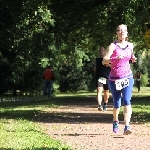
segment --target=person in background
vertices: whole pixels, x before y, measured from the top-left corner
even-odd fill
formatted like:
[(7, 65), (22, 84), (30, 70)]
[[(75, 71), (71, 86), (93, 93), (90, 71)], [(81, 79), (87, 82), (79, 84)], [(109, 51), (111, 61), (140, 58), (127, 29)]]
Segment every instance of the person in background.
[(51, 97), (52, 80), (53, 78), (52, 75), (53, 77), (52, 71), (52, 67), (49, 65), (46, 70), (45, 70), (43, 74), (43, 78), (45, 81), (44, 89), (43, 94), (44, 98), (48, 92), (48, 97)]
[(103, 64), (105, 65), (111, 63), (111, 70), (109, 78), (109, 85), (113, 98), (113, 132), (115, 133), (119, 132), (119, 121), (118, 117), (121, 104), (121, 99), (123, 100), (124, 106), (124, 123), (125, 125), (123, 135), (127, 135), (132, 133), (130, 126), (130, 121), (132, 112), (131, 101), (133, 85), (133, 76), (129, 61), (130, 61), (131, 59), (132, 63), (136, 61), (136, 58), (133, 53), (133, 43), (126, 41), (128, 31), (127, 30), (127, 26), (123, 24), (122, 24), (117, 27), (116, 32), (117, 36), (117, 40), (116, 40), (110, 44), (108, 48), (108, 52), (106, 54), (103, 59)]
[[(96, 58), (96, 67), (95, 65), (94, 70), (96, 73), (96, 80), (97, 94), (97, 98), (96, 96), (98, 103), (98, 110), (101, 111), (106, 111), (107, 107), (107, 105), (109, 97), (109, 88), (108, 81), (110, 70), (110, 66), (106, 65), (104, 65), (102, 64), (103, 58), (103, 57), (105, 54), (106, 53), (104, 48), (102, 45), (99, 49), (99, 56), (100, 57)], [(104, 90), (104, 102), (102, 107), (102, 93)]]
[(138, 70), (135, 76), (136, 84), (136, 85), (138, 89), (138, 94), (140, 92), (141, 80), (141, 72), (139, 71)]

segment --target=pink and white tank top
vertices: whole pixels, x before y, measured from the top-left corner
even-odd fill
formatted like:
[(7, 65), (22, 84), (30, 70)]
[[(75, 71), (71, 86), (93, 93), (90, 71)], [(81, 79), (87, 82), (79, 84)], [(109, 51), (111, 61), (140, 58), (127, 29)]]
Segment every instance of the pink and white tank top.
[[(131, 68), (130, 67), (129, 60), (131, 59), (132, 53), (132, 48), (130, 43), (128, 42), (126, 47), (125, 48), (121, 48), (119, 45), (118, 46), (116, 42), (113, 43), (116, 45), (114, 52), (113, 50), (113, 53), (110, 58), (111, 64), (111, 68), (110, 77), (109, 75), (110, 80), (120, 79), (128, 77), (133, 77)], [(123, 55), (124, 57), (121, 59), (117, 59), (117, 58), (119, 55)]]

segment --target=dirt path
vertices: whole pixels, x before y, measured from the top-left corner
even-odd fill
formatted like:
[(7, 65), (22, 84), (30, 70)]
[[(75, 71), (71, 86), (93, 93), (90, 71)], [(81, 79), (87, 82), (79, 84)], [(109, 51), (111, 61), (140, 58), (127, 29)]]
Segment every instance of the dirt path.
[(59, 108), (52, 108), (47, 111), (49, 112), (44, 112), (38, 117), (38, 121), (40, 121), (43, 125), (47, 127), (47, 132), (52, 138), (60, 140), (69, 145), (74, 149), (71, 150), (99, 150), (103, 149), (108, 150), (150, 150), (150, 127), (144, 124), (137, 124), (131, 123), (132, 133), (131, 135), (123, 135), (123, 130), (124, 126), (122, 121), (120, 121), (120, 133), (116, 134), (112, 132), (112, 104), (108, 105), (108, 111), (102, 112), (97, 111), (97, 103), (94, 97), (90, 97), (86, 102), (80, 102), (72, 104), (66, 104)]

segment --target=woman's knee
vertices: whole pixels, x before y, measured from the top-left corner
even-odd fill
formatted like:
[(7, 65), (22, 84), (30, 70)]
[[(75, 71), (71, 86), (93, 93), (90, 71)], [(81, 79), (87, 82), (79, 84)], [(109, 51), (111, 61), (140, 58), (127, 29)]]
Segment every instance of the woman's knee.
[(124, 101), (124, 105), (126, 106), (131, 105), (131, 100), (127, 99), (125, 100)]
[(115, 108), (117, 109), (121, 107), (118, 105), (114, 105), (114, 109)]
[(132, 92), (127, 92), (129, 93), (124, 93), (123, 96), (123, 101), (124, 105), (131, 105), (131, 102)]
[(119, 108), (121, 107), (121, 98), (120, 98), (117, 100), (114, 99), (114, 108), (118, 109)]

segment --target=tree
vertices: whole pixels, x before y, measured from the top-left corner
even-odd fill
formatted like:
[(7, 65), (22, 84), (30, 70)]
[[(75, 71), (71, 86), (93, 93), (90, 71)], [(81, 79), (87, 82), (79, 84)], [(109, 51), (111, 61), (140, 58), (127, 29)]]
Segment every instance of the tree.
[[(9, 90), (13, 90), (19, 89), (22, 91), (29, 91), (40, 90), (42, 85), (42, 79), (41, 74), (45, 66), (50, 63), (54, 69), (56, 77), (55, 83), (59, 84), (61, 89), (76, 91), (82, 89), (89, 89), (94, 77), (91, 71), (95, 58), (97, 55), (97, 50), (100, 45), (107, 47), (115, 38), (116, 26), (123, 23), (128, 24), (129, 34), (129, 40), (133, 42), (135, 46), (134, 52), (138, 55), (146, 49), (145, 43), (143, 36), (147, 28), (149, 11), (148, 7), (150, 2), (146, 0), (89, 0), (73, 0), (75, 1), (67, 0), (35, 0), (31, 1), (23, 0), (18, 1), (6, 0), (8, 1), (1, 0), (0, 16), (1, 20), (0, 19), (1, 33), (0, 38), (1, 42), (0, 63), (0, 70), (3, 74), (0, 74), (1, 82), (0, 88), (1, 94)], [(136, 69), (136, 64), (132, 67)]]

